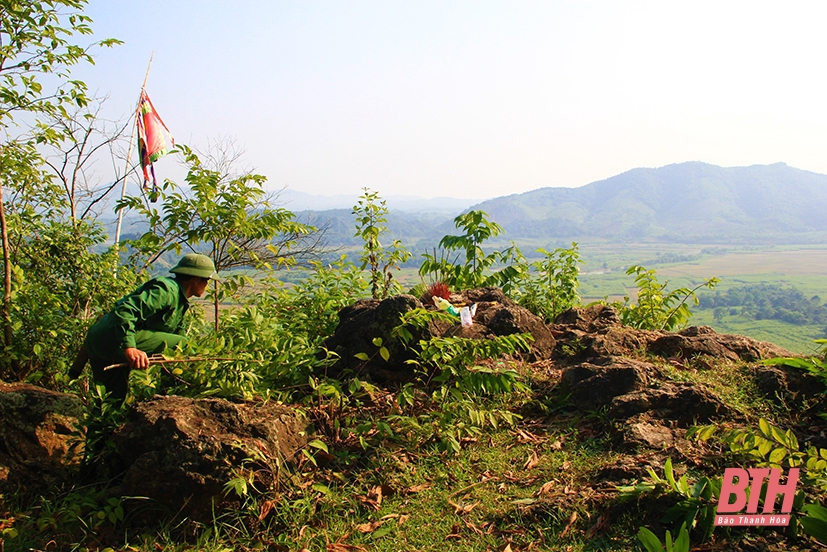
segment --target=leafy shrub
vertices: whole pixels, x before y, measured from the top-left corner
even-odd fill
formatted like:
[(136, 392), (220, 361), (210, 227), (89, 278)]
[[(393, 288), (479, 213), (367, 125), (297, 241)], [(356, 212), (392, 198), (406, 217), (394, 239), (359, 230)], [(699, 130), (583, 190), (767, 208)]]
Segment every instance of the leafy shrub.
[(581, 261), (576, 242), (569, 249), (558, 248), (551, 252), (541, 248), (537, 250), (545, 256), (542, 260), (530, 264), (530, 271), (521, 272), (513, 293), (519, 304), (525, 307), (548, 322), (553, 321), (556, 316), (566, 310), (579, 304), (580, 300), (578, 292), (578, 265)]
[(624, 303), (616, 303), (622, 323), (636, 328), (654, 330), (672, 330), (684, 326), (691, 317), (691, 312), (686, 302), (691, 300), (697, 305), (699, 300), (694, 292), (703, 287), (711, 289), (719, 282), (718, 278), (710, 278), (692, 289), (680, 288), (667, 292), (668, 281), (661, 283), (657, 280), (656, 271), (652, 269), (648, 270), (642, 266), (632, 266), (626, 271), (627, 275), (635, 274), (635, 285), (637, 289), (637, 299), (635, 304), (630, 303), (630, 298), (625, 296)]
[(84, 339), (88, 327), (118, 299), (133, 288), (138, 276), (129, 266), (114, 271), (119, 258), (114, 250), (95, 251), (106, 239), (99, 225), (78, 222), (74, 227), (68, 222), (48, 220), (35, 216), (24, 220), (18, 218), (12, 227), (16, 244), (13, 268), (11, 322), (14, 335), (12, 346), (6, 348), (0, 374), (0, 379), (26, 379), (31, 382), (54, 387), (63, 377)]

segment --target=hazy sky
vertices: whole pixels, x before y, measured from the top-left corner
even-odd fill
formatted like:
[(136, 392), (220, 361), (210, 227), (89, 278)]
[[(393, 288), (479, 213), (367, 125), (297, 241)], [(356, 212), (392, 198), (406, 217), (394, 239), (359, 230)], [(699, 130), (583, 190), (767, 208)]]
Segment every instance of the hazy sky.
[[(698, 160), (724, 166), (785, 163), (804, 169), (827, 174), (827, 74), (825, 70), (827, 2), (700, 1), (686, 2), (590, 1), (415, 1), (91, 0), (87, 10), (97, 37), (121, 38), (126, 44), (97, 54), (97, 66), (75, 72), (95, 90), (111, 94), (107, 109), (122, 115), (134, 108), (151, 53), (155, 53), (146, 91), (178, 142), (204, 147), (208, 139), (230, 136), (247, 150), (246, 161), (269, 179), (269, 186), (327, 195), (359, 192), (365, 185), (381, 194), (486, 198), (551, 186), (579, 186), (635, 168)], [(163, 177), (168, 159), (156, 168)]]

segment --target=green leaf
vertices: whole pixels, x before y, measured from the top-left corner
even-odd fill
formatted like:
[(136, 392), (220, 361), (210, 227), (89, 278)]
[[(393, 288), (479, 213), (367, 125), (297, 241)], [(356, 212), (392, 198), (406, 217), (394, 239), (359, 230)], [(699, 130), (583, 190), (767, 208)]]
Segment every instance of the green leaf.
[(814, 517), (807, 516), (799, 518), (799, 523), (806, 534), (814, 538), (822, 544), (827, 544), (827, 521)]
[(770, 429), (772, 438), (778, 443), (784, 445), (788, 445), (787, 440), (785, 434), (781, 430), (774, 426), (771, 426)]
[(677, 538), (674, 542), (673, 551), (676, 552), (689, 552), (690, 546), (689, 534), (686, 528), (686, 524), (682, 524), (679, 534)]
[(380, 337), (376, 337), (372, 339), (372, 343), (377, 347), (381, 347), (383, 342), (383, 339)]
[(673, 468), (671, 458), (667, 458), (664, 467), (665, 477), (671, 488), (677, 491), (678, 489), (674, 476)]
[(787, 450), (783, 448), (776, 448), (770, 453), (769, 460), (770, 464), (780, 464), (783, 459), (787, 454)]
[(815, 518), (827, 522), (827, 509), (817, 504), (808, 504), (803, 506), (802, 511), (807, 514), (807, 517)]
[(686, 496), (689, 496), (689, 488), (686, 474), (685, 474), (680, 478), (679, 483), (680, 492)]
[(330, 490), (328, 486), (318, 482), (312, 484), (311, 487), (315, 490), (325, 495), (330, 494)]
[(325, 453), (329, 453), (329, 450), (327, 444), (322, 441), (318, 439), (308, 442), (308, 446), (311, 447), (324, 451)]
[(314, 466), (318, 466), (317, 462), (314, 456), (305, 449), (302, 449), (301, 452), (304, 457), (311, 462)]
[(389, 350), (385, 347), (380, 347), (379, 351), (380, 355), (386, 362), (389, 361), (390, 355)]
[(664, 549), (659, 539), (652, 531), (645, 527), (640, 527), (637, 537), (641, 544), (646, 548), (647, 552), (664, 552)]
[(363, 361), (367, 361), (369, 360), (369, 356), (365, 353), (363, 352), (359, 352), (361, 353), (357, 353), (353, 356), (356, 358)]

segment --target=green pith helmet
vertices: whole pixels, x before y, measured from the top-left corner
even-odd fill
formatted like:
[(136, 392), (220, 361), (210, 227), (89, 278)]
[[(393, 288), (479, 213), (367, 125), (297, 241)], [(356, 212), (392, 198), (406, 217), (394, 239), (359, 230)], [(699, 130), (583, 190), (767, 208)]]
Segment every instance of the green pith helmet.
[(191, 253), (183, 256), (179, 261), (177, 265), (170, 270), (170, 273), (190, 275), (214, 280), (218, 281), (219, 279), (215, 269), (215, 264), (211, 258), (201, 254)]

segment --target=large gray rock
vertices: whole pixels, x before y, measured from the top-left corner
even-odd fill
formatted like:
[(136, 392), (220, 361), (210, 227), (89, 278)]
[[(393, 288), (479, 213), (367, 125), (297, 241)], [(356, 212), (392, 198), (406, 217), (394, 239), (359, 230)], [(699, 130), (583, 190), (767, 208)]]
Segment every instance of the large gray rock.
[(698, 423), (705, 423), (725, 417), (732, 419), (741, 418), (714, 393), (701, 384), (684, 382), (680, 383), (663, 382), (657, 387), (642, 389), (615, 397), (612, 402), (607, 415), (613, 419), (626, 419), (644, 413), (653, 418), (672, 422), (679, 427), (685, 428)]
[(677, 333), (666, 333), (652, 342), (649, 346), (649, 352), (667, 357), (674, 357), (691, 358), (696, 355), (703, 355), (736, 361), (740, 360), (748, 362), (776, 357), (789, 356), (794, 356), (794, 353), (773, 344), (756, 340), (742, 336), (718, 333), (708, 326), (701, 326), (688, 328)]
[(800, 407), (810, 402), (824, 403), (826, 389), (824, 382), (819, 378), (801, 369), (782, 365), (772, 366), (759, 365), (753, 368), (753, 373), (757, 386), (766, 397), (780, 404), (793, 405)]
[(480, 339), (487, 339), (516, 334), (528, 334), (532, 336), (531, 347), (525, 359), (532, 362), (551, 358), (557, 344), (552, 330), (542, 319), (511, 300), (499, 288), (489, 287), (462, 291), (451, 295), (451, 301), (456, 304), (477, 305), (472, 327), (463, 328), (458, 322), (443, 330), (442, 335), (455, 335)]
[[(417, 308), (423, 308), (422, 303), (415, 297), (403, 294), (380, 301), (371, 299), (361, 300), (340, 310), (338, 314), (340, 322), (333, 335), (325, 341), (324, 346), (339, 357), (329, 373), (335, 375), (351, 372), (361, 377), (368, 376), (377, 382), (402, 381), (411, 379), (412, 369), (406, 362), (415, 358), (415, 353), (392, 334), (392, 330), (400, 324), (402, 315)], [(437, 331), (433, 328), (421, 330), (411, 328), (412, 334), (411, 343), (415, 344), (421, 339), (426, 339)], [(373, 342), (377, 338), (381, 338), (383, 347), (389, 352), (389, 357), (386, 361), (379, 353), (379, 347)], [(366, 362), (356, 357), (357, 354), (366, 354), (371, 359)]]
[(651, 378), (657, 374), (657, 368), (649, 363), (618, 357), (606, 357), (595, 361), (601, 364), (585, 362), (566, 368), (561, 377), (560, 384), (563, 392), (569, 395), (570, 399), (578, 409), (585, 411), (595, 410), (611, 404), (615, 397), (644, 389), (648, 386)]
[(219, 399), (197, 399), (169, 396), (138, 403), (129, 411), (127, 421), (113, 436), (117, 458), (125, 472), (120, 488), (120, 495), (148, 497), (162, 507), (157, 513), (161, 515), (173, 514), (201, 521), (211, 521), (214, 509), (238, 499), (234, 493), (225, 494), (225, 484), (237, 476), (246, 462), (252, 462), (264, 471), (277, 471), (283, 463), (290, 460), (307, 442), (307, 420), (295, 410), (274, 403), (258, 404), (238, 404)]
[(83, 451), (79, 422), (83, 413), (83, 405), (77, 396), (57, 392), (22, 383), (8, 384), (0, 382), (0, 497), (7, 490), (12, 489), (37, 493), (66, 479), (79, 462)]

